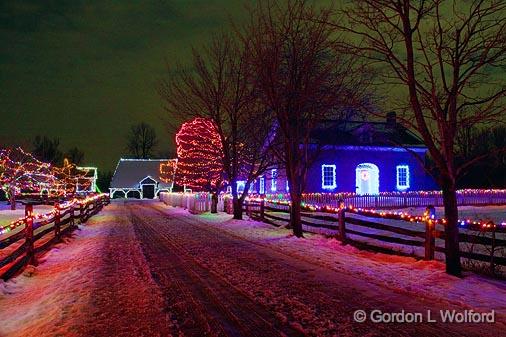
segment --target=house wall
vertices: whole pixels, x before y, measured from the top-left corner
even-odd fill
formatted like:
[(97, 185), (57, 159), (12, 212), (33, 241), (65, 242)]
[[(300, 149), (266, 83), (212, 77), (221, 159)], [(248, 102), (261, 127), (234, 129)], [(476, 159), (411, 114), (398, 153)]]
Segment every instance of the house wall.
[[(438, 189), (432, 178), (426, 173), (421, 163), (415, 158), (413, 154), (401, 148), (397, 148), (377, 147), (373, 148), (357, 147), (337, 147), (323, 150), (319, 157), (309, 170), (306, 188), (306, 193), (345, 192), (356, 192), (356, 169), (359, 164), (368, 163), (376, 165), (379, 170), (379, 191), (383, 192), (398, 191), (397, 186), (397, 165), (407, 165), (409, 168), (409, 188), (402, 191), (431, 190)], [(336, 187), (332, 189), (322, 189), (322, 165), (336, 165)], [(269, 194), (274, 193), (286, 193), (286, 180), (284, 172), (278, 170), (277, 186), (276, 191), (271, 191), (271, 173), (270, 171), (265, 174), (265, 193)], [(418, 152), (419, 155), (424, 156), (424, 152)], [(258, 180), (256, 186), (258, 191)]]

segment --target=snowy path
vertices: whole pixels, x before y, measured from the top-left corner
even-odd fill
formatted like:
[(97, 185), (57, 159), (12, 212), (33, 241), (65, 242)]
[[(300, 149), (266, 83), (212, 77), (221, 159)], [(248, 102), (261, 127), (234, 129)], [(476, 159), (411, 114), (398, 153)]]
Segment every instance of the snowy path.
[[(378, 262), (357, 254), (348, 248), (339, 250), (332, 246), (315, 246), (315, 237), (302, 240), (287, 237), (285, 231), (250, 221), (230, 221), (228, 216), (190, 215), (182, 209), (169, 208), (158, 202), (114, 202), (93, 218), (72, 238), (47, 254), (39, 266), (8, 282), (0, 283), (0, 337), (31, 336), (333, 336), (497, 336), (505, 329), (504, 316), (496, 324), (445, 324), (441, 323), (397, 324), (357, 323), (353, 321), (353, 311), (379, 309), (385, 312), (420, 312), (469, 308), (451, 301), (430, 299), (424, 286), (424, 296), (415, 296), (416, 292), (407, 292), (382, 281), (372, 282), (370, 276), (377, 273)], [(480, 287), (488, 292), (483, 306), (471, 306), (484, 310), (490, 306), (502, 311), (500, 298), (494, 302), (492, 296), (502, 296), (501, 288), (481, 283), (470, 283), (468, 288)], [(390, 267), (392, 272), (386, 278), (409, 281), (395, 262), (380, 266), (381, 276)], [(432, 289), (434, 297), (448, 298), (440, 291), (459, 284), (453, 281), (444, 287)], [(319, 254), (327, 254), (342, 262), (332, 266), (328, 264), (331, 259)], [(361, 264), (371, 275), (359, 274)], [(412, 276), (422, 275), (421, 269), (414, 268)], [(476, 293), (471, 292), (470, 302), (476, 303)]]
[(416, 312), (424, 312), (430, 308), (433, 312), (449, 306), (420, 300), (375, 285), (355, 277), (333, 271), (287, 255), (221, 229), (219, 223), (206, 222), (194, 216), (190, 218), (179, 210), (164, 210), (160, 204), (130, 204), (134, 226), (154, 278), (160, 286), (166, 297), (168, 308), (184, 333), (199, 336), (195, 331), (207, 331), (207, 335), (237, 335), (260, 336), (279, 335), (281, 331), (290, 336), (296, 334), (286, 329), (290, 328), (309, 335), (410, 335), (439, 336), (443, 330), (447, 336), (461, 336), (463, 327), (476, 336), (496, 335), (496, 326), (477, 326), (420, 324), (414, 325), (401, 324), (397, 325), (366, 323), (358, 324), (352, 321), (353, 312), (358, 309), (380, 309), (385, 312), (397, 312), (401, 310)]

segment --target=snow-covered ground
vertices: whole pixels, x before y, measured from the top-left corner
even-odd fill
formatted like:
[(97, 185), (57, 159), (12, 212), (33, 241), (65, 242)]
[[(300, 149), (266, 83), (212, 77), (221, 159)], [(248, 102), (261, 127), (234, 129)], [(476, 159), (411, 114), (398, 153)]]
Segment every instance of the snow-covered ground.
[[(292, 256), (303, 259), (308, 259), (313, 263), (326, 266), (340, 272), (348, 273), (388, 287), (397, 291), (408, 292), (414, 296), (438, 299), (480, 310), (494, 310), (506, 315), (506, 282), (466, 272), (464, 278), (453, 277), (445, 273), (444, 263), (437, 261), (425, 261), (412, 258), (371, 252), (360, 250), (349, 245), (343, 246), (338, 240), (329, 238), (316, 234), (306, 233), (304, 239), (299, 239), (293, 236), (290, 230), (283, 228), (277, 228), (267, 224), (252, 220), (244, 221), (232, 220), (230, 215), (222, 214), (218, 215), (205, 214), (194, 216), (222, 229), (260, 243), (274, 249), (281, 250)], [(186, 212), (178, 208), (178, 212)]]
[[(462, 218), (471, 219), (492, 220), (500, 224), (506, 216), (506, 206), (485, 206), (481, 207), (473, 206), (460, 207)], [(424, 257), (424, 249), (423, 244), (421, 247), (388, 242), (377, 239), (351, 234), (348, 234), (348, 238), (371, 245), (375, 247), (384, 248), (404, 254), (420, 257)], [(425, 233), (425, 224), (398, 220), (375, 218), (359, 215), (351, 213), (347, 213), (346, 217), (351, 217), (373, 222), (420, 232), (421, 234)], [(363, 233), (372, 234), (424, 242), (424, 239), (395, 233), (391, 231), (361, 226), (353, 224), (347, 224), (346, 228)], [(461, 242), (460, 246), (462, 251), (478, 253), (486, 255), (490, 255), (490, 247), (481, 244)], [(474, 260), (463, 259), (464, 265), (475, 270), (486, 270), (490, 267), (488, 263)], [(311, 226), (303, 226), (303, 228), (309, 232), (325, 235), (337, 235), (337, 229), (320, 228)], [(422, 215), (426, 208), (409, 208), (390, 211), (401, 211), (413, 215)], [(491, 237), (491, 232), (480, 232), (468, 230), (464, 228), (460, 228), (460, 232), (483, 237)], [(336, 223), (330, 223), (326, 221), (308, 218), (308, 221), (319, 224), (331, 224), (337, 226), (337, 215), (322, 213), (314, 213), (321, 215), (331, 216), (336, 219)], [(502, 246), (495, 247), (494, 255), (498, 257), (502, 257), (506, 256), (506, 247)], [(287, 221), (289, 217), (288, 213), (276, 212), (268, 212)], [(505, 275), (506, 268), (502, 266), (495, 266), (495, 272), (500, 275)], [(444, 248), (444, 239), (436, 238), (436, 247)], [(436, 252), (435, 257), (437, 260), (444, 261), (445, 255), (440, 252)], [(443, 208), (436, 208), (436, 217), (443, 217)], [(506, 233), (496, 233), (496, 238), (506, 240)], [(436, 229), (444, 231), (443, 225), (437, 225)], [(274, 223), (281, 224), (285, 224), (285, 222), (275, 220)], [(276, 206), (282, 208), (285, 206)]]
[[(409, 258), (362, 251), (320, 235), (308, 234), (302, 239), (293, 237), (289, 230), (250, 220), (238, 221), (225, 214), (210, 214), (192, 215), (183, 209), (167, 207), (161, 203), (131, 203), (113, 202), (68, 239), (41, 258), (39, 266), (29, 268), (21, 275), (7, 282), (0, 281), (0, 336), (165, 336), (181, 327), (190, 326), (199, 316), (208, 317), (209, 330), (220, 322), (213, 313), (189, 310), (194, 307), (199, 310), (210, 308), (232, 312), (231, 321), (243, 318), (235, 315), (231, 303), (255, 310), (267, 308), (266, 312), (257, 312), (264, 317), (272, 317), (280, 324), (287, 324), (300, 335), (323, 336), (341, 335), (380, 336), (444, 335), (451, 336), (474, 335), (492, 336), (506, 328), (506, 283), (469, 273), (462, 279), (447, 275), (441, 262), (425, 262)], [(351, 319), (354, 309), (367, 309), (372, 305), (398, 309), (415, 310), (423, 307), (438, 308), (471, 309), (482, 312), (495, 310), (497, 323), (490, 325), (417, 326), (357, 324)], [(204, 301), (214, 296), (219, 300), (221, 294), (235, 296), (215, 303)], [(178, 303), (180, 298), (193, 299), (193, 303)], [(209, 294), (206, 289), (219, 292)]]
[[(5, 226), (18, 219), (24, 216), (25, 213), (24, 206), (18, 203), (15, 211), (10, 210), (10, 205), (8, 205), (3, 201), (0, 205), (0, 228)], [(50, 211), (54, 208), (49, 205), (35, 205), (34, 208), (34, 212), (39, 213), (45, 213)]]
[[(118, 220), (124, 210), (117, 204), (112, 204), (91, 219), (64, 242), (56, 246), (39, 259), (40, 264), (36, 267), (30, 266), (20, 275), (6, 282), (0, 280), (0, 337), (55, 336), (120, 336), (128, 332), (133, 336), (163, 336), (165, 316), (161, 310), (163, 303), (144, 263), (138, 244), (135, 240), (130, 223)], [(117, 240), (109, 240), (114, 236)]]

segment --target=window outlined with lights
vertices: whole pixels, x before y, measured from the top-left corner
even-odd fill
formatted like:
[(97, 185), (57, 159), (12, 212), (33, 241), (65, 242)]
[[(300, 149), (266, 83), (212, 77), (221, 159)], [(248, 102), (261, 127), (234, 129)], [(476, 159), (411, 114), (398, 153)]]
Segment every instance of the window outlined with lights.
[(321, 164), (322, 177), (321, 175), (322, 182), (322, 186), (321, 184), (322, 189), (332, 189), (336, 188), (336, 165), (324, 164), (322, 166)]
[(265, 179), (263, 176), (259, 178), (259, 193), (261, 194), (265, 194)]
[(396, 168), (396, 186), (398, 190), (405, 190), (409, 188), (410, 186), (410, 177), (409, 166), (407, 165), (398, 165)]
[(244, 180), (238, 180), (236, 183), (236, 192), (239, 194), (243, 193), (245, 189), (246, 181)]
[(275, 192), (277, 189), (277, 178), (278, 176), (277, 169), (272, 169), (271, 172), (271, 191)]

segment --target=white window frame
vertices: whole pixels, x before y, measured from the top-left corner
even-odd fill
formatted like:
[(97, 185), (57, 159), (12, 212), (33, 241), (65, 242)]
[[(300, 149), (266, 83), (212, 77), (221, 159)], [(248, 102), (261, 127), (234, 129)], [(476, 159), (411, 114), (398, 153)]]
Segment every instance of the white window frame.
[[(336, 180), (336, 165), (332, 164), (322, 164), (321, 167), (321, 185), (322, 189), (334, 189), (337, 187)], [(325, 169), (327, 168), (331, 168), (332, 170), (332, 183), (330, 184), (326, 184), (325, 181)]]
[[(398, 190), (406, 190), (410, 188), (410, 170), (408, 165), (397, 165), (396, 168), (396, 186)], [(401, 170), (405, 170), (406, 173), (405, 178), (405, 183), (401, 184), (401, 178), (400, 174)]]
[(238, 180), (236, 183), (236, 191), (238, 194), (243, 192), (241, 192), (240, 193), (240, 188), (241, 186), (243, 191), (244, 191), (246, 185), (246, 181), (244, 180)]
[(273, 192), (277, 191), (277, 169), (272, 169), (271, 172), (271, 191)]

